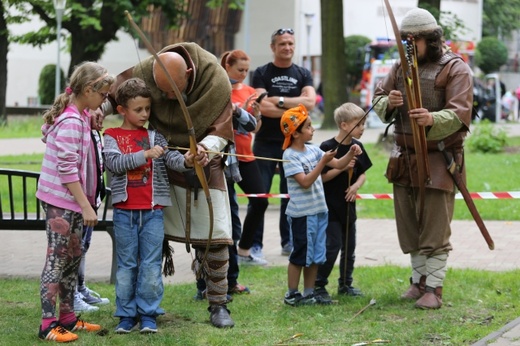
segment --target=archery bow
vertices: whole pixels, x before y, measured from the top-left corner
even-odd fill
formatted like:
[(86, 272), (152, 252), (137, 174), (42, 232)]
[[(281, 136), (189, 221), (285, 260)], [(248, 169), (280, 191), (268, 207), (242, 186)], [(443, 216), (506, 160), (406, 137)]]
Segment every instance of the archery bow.
[[(408, 110), (422, 108), (422, 104), (418, 71), (416, 46), (412, 36), (407, 37), (408, 45), (408, 59), (405, 52), (401, 38), (400, 32), (388, 0), (384, 0), (396, 39), (396, 43), (398, 50), (401, 63), (401, 67), (403, 78), (403, 82), (407, 99)], [(417, 124), (416, 120), (410, 119), (417, 163), (419, 192), (419, 226), (421, 226), (424, 209), (426, 185), (430, 183), (430, 177), (426, 139), (425, 128)]]
[[(190, 153), (196, 156), (197, 154), (197, 141), (192, 121), (181, 93), (163, 62), (159, 58), (157, 53), (149, 41), (139, 27), (134, 21), (131, 15), (128, 11), (124, 11), (130, 25), (137, 33), (147, 48), (152, 54), (156, 62), (164, 72), (168, 82), (174, 92), (182, 110), (188, 130), (190, 149)], [(201, 260), (199, 271), (196, 276), (199, 277), (208, 254), (211, 240), (213, 235), (213, 224), (214, 222), (213, 207), (209, 187), (203, 168), (194, 159), (194, 168), (205, 194), (208, 206), (210, 222), (210, 226), (207, 245), (202, 259)], [(186, 236), (186, 247), (188, 252), (190, 252), (189, 245), (189, 235)]]

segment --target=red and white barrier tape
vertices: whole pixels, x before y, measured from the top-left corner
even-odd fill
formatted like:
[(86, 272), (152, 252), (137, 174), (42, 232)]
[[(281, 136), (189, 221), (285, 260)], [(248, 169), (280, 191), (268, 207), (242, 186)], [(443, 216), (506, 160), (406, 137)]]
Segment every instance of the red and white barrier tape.
[[(520, 199), (520, 191), (513, 191), (509, 192), (479, 192), (469, 193), (473, 200), (482, 199)], [(393, 199), (393, 194), (358, 194), (356, 199), (369, 199), (373, 200), (377, 199), (382, 200), (389, 200)], [(237, 194), (238, 197), (246, 197), (269, 198), (289, 198), (289, 194), (275, 194), (264, 193), (260, 194)], [(458, 192), (455, 197), (457, 199), (463, 199), (463, 196)]]

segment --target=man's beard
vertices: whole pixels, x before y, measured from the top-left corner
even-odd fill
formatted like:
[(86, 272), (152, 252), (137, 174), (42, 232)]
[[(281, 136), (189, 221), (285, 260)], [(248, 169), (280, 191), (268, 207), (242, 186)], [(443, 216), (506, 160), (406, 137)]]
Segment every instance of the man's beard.
[(427, 63), (429, 60), (427, 56), (428, 55), (424, 55), (422, 56), (418, 56), (417, 59), (418, 65), (422, 65)]

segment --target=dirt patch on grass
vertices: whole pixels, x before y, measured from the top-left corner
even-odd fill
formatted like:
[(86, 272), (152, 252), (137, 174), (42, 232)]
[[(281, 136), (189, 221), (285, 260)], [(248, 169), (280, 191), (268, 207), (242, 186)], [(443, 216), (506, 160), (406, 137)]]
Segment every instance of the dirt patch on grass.
[(510, 154), (515, 154), (520, 153), (520, 146), (507, 146), (509, 147), (504, 147), (504, 152)]

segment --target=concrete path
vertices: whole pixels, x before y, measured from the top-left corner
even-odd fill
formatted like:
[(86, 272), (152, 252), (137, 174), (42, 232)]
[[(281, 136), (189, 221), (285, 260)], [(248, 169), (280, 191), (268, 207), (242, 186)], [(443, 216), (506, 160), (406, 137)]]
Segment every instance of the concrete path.
[[(452, 243), (454, 248), (449, 257), (449, 266), (453, 268), (467, 268), (500, 271), (520, 268), (520, 257), (517, 252), (520, 247), (520, 222), (498, 221), (484, 221), (495, 242), (495, 250), (490, 252), (474, 221), (452, 221)], [(1, 235), (0, 248), (0, 277), (39, 277), (44, 262), (46, 237), (43, 231), (31, 232), (2, 231)], [(357, 224), (358, 234), (358, 243), (356, 251), (356, 266), (375, 266), (387, 264), (409, 267), (409, 257), (401, 253), (398, 245), (394, 220), (383, 219), (359, 219)], [(94, 280), (109, 281), (112, 245), (109, 235), (103, 232), (95, 232), (87, 258), (87, 277), (89, 281)], [(270, 206), (265, 216), (264, 254), (270, 266), (286, 266), (288, 257), (281, 256), (278, 229), (279, 208)], [(174, 247), (175, 276), (165, 278), (165, 284), (195, 283), (194, 276), (190, 269), (193, 255), (186, 253), (184, 244), (171, 243)], [(520, 318), (505, 326), (500, 330), (474, 344), (475, 346), (494, 345), (520, 345)], [(15, 155), (44, 151), (44, 146), (39, 139), (14, 139), (12, 140), (0, 140), (0, 155)], [(377, 141), (384, 128), (366, 129), (362, 139), (366, 143)], [(313, 142), (318, 143), (333, 136), (335, 131), (316, 130)], [(520, 136), (520, 124), (502, 125), (510, 135)], [(242, 219), (246, 208), (241, 208)]]
[[(502, 271), (520, 268), (520, 257), (517, 252), (520, 247), (520, 222), (494, 221), (485, 221), (486, 225), (495, 243), (495, 251), (489, 250), (475, 223), (471, 221), (452, 221), (452, 242), (454, 249), (450, 254), (448, 263), (451, 268), (469, 268), (496, 271)], [(357, 230), (356, 266), (376, 266), (388, 264), (403, 266), (409, 266), (409, 256), (403, 255), (398, 244), (394, 220), (386, 219), (358, 219)], [(44, 231), (3, 231), (1, 235), (0, 250), (0, 277), (12, 276), (37, 277), (41, 274), (45, 253), (46, 236)], [(87, 256), (87, 275), (89, 280), (108, 281), (110, 276), (112, 244), (109, 235), (103, 232), (94, 232), (92, 243)], [(280, 240), (278, 232), (278, 222), (279, 208), (271, 207), (267, 210), (264, 238), (264, 255), (270, 266), (287, 265), (287, 257), (281, 255)], [(175, 275), (164, 279), (166, 283), (171, 284), (194, 282), (194, 276), (190, 269), (193, 255), (186, 252), (184, 244), (172, 243), (174, 250)], [(245, 208), (241, 208), (241, 214), (244, 215)]]

